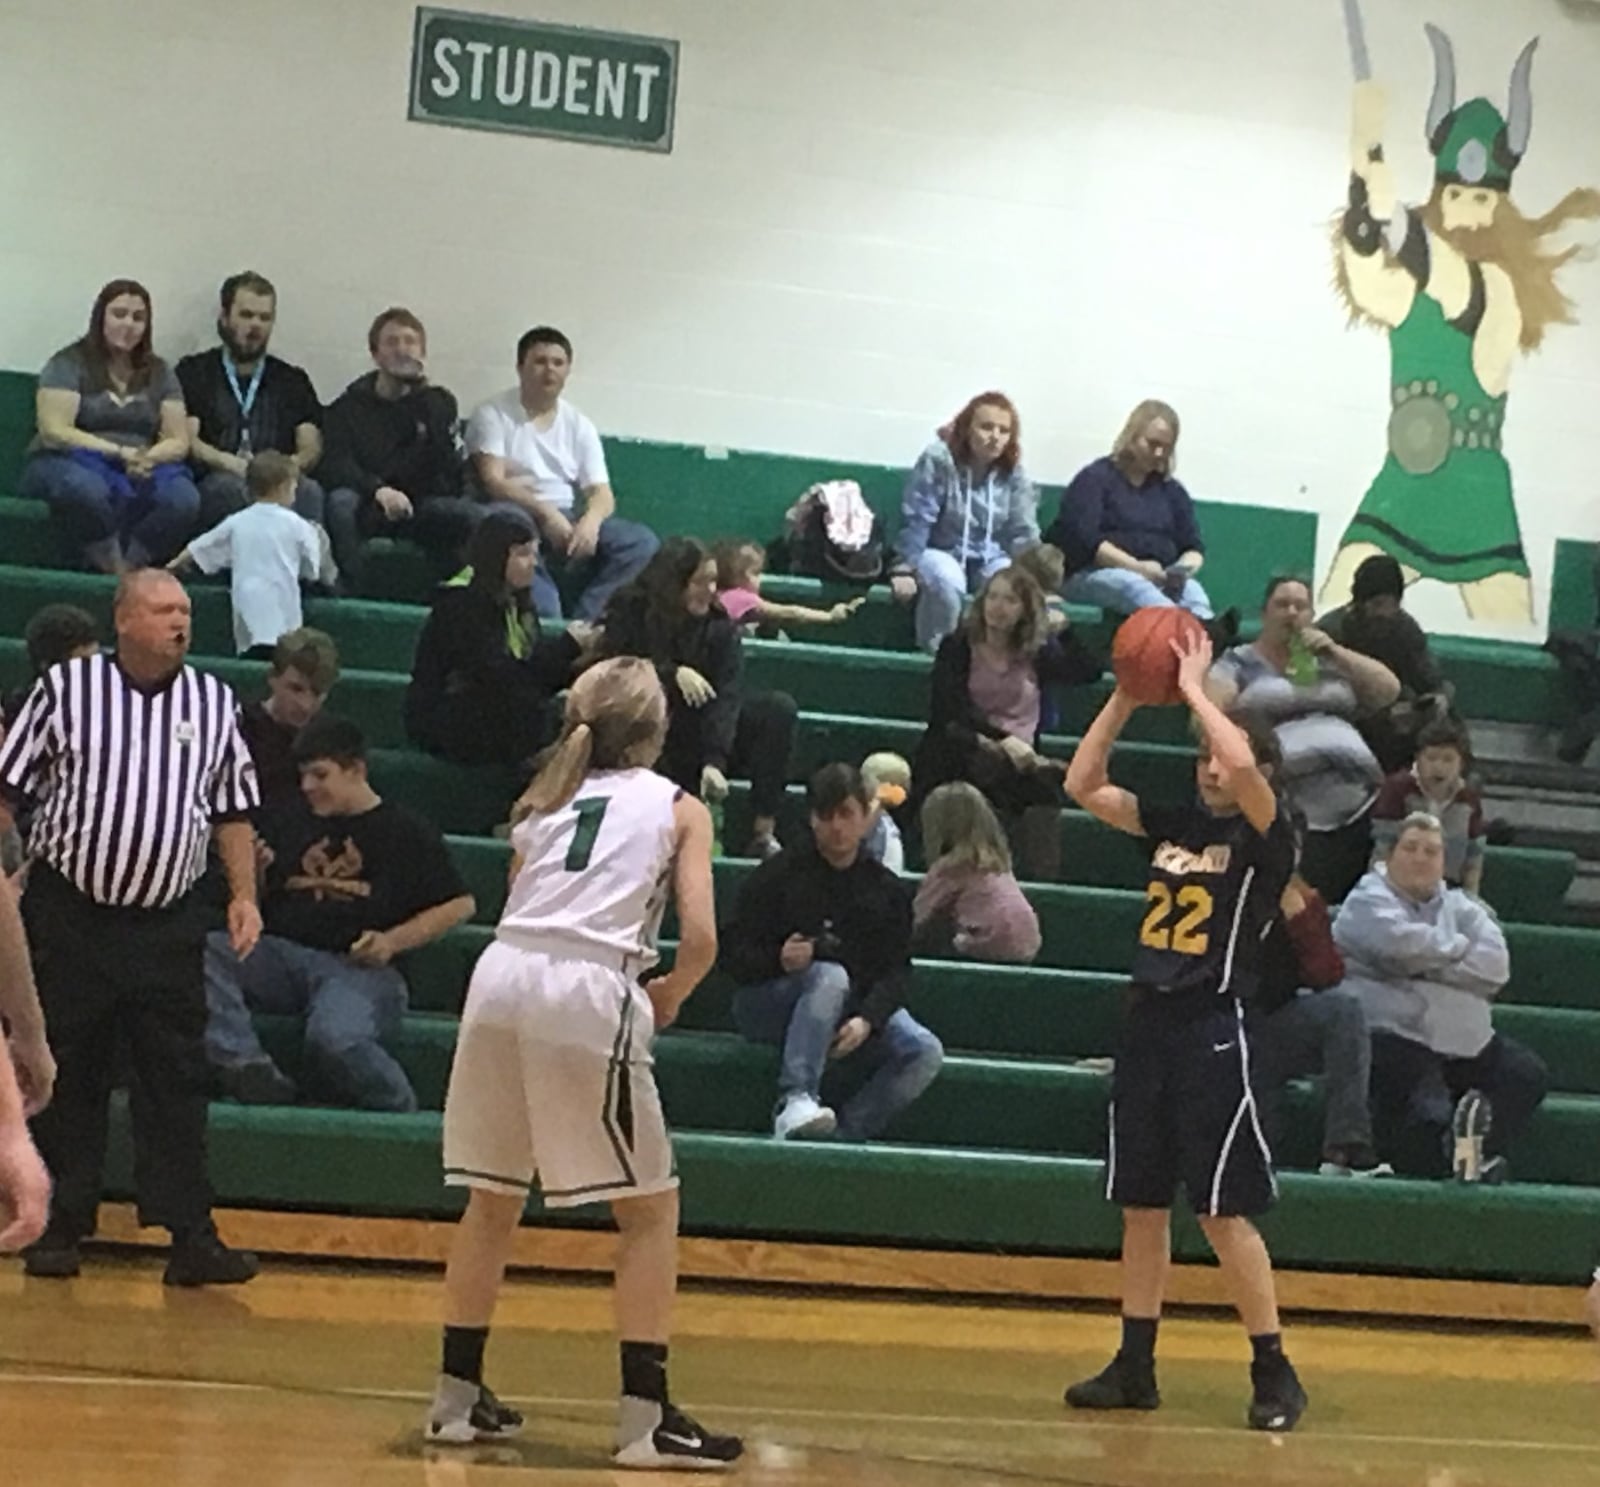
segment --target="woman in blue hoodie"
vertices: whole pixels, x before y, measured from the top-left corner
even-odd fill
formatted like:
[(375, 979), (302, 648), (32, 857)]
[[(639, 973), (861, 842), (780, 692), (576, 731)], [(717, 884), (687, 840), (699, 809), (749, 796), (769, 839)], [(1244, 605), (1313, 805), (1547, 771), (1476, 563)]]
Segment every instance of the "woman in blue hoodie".
[(921, 454), (906, 484), (890, 586), (897, 600), (917, 603), (915, 623), (918, 646), (931, 654), (958, 625), (964, 601), (1016, 553), (1039, 542), (1037, 494), (1021, 464), (1020, 425), (1015, 407), (1003, 393), (988, 391), (974, 397)]

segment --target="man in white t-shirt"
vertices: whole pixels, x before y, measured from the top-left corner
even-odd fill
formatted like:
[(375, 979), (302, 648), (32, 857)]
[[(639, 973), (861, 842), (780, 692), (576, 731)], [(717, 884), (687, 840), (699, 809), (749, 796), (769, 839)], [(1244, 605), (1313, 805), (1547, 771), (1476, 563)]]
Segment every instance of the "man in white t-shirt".
[(569, 575), (583, 587), (575, 605), (577, 619), (597, 620), (611, 594), (641, 571), (659, 545), (656, 535), (642, 524), (619, 519), (600, 438), (594, 423), (561, 396), (571, 370), (572, 348), (567, 336), (553, 327), (539, 326), (522, 335), (517, 348), (518, 385), (477, 408), (468, 423), (467, 446), (479, 484), (493, 505), (512, 506), (535, 520), (541, 539), (542, 556), (531, 587), (535, 606), (541, 617), (562, 618), (561, 599), (555, 580)]

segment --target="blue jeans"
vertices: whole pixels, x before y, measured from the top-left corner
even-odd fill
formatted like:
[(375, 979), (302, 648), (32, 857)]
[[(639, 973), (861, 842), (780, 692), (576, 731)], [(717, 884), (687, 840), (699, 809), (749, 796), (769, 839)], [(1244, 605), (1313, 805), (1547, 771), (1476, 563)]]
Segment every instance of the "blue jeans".
[(1170, 598), (1161, 587), (1142, 575), (1121, 568), (1101, 567), (1081, 570), (1069, 576), (1063, 585), (1062, 594), (1068, 601), (1094, 606), (1122, 614), (1129, 614), (1142, 607), (1181, 607), (1203, 620), (1213, 618), (1213, 610), (1205, 589), (1191, 576), (1177, 601)]
[(115, 499), (111, 486), (99, 473), (61, 452), (41, 451), (28, 458), (19, 483), (19, 495), (48, 503), (53, 521), (67, 544), (93, 566), (109, 569), (118, 557), (135, 566), (164, 563), (176, 555), (192, 532), (200, 509), (200, 494), (185, 470), (173, 470), (157, 478), (135, 482), (136, 496), (132, 501)]
[(398, 1032), (407, 1004), (406, 983), (394, 967), (363, 966), (343, 955), (315, 949), (272, 935), (264, 935), (253, 953), (242, 961), (234, 954), (226, 933), (214, 932), (206, 937), (205, 978), (208, 1012), (206, 1040), (208, 1058), (214, 1067), (227, 1070), (268, 1060), (252, 1024), (251, 1011), (305, 1017), (304, 1052), (306, 1073), (338, 1103), (362, 1109), (395, 1112), (416, 1111), (417, 1098), (404, 1071), (381, 1043)]
[(917, 561), (915, 572), (918, 591), (915, 613), (915, 629), (918, 647), (929, 653), (936, 652), (944, 638), (955, 631), (960, 621), (964, 602), (969, 593), (974, 595), (990, 575), (1009, 565), (1010, 559), (1002, 554), (991, 558), (962, 560), (952, 553), (928, 547)]
[[(595, 555), (572, 564), (561, 554), (553, 554), (541, 543), (540, 558), (530, 587), (535, 610), (541, 619), (561, 620), (564, 616), (559, 582), (582, 583), (573, 618), (584, 621), (599, 620), (611, 595), (640, 573), (661, 545), (658, 536), (643, 524), (611, 516), (600, 524)], [(530, 521), (525, 509), (512, 502), (490, 502), (483, 512), (508, 512)], [(576, 520), (576, 513), (568, 513), (569, 519)]]
[[(780, 1046), (779, 1105), (792, 1094), (818, 1095), (832, 1040), (844, 1019), (850, 998), (849, 974), (835, 962), (817, 962), (805, 970), (763, 984), (739, 988), (734, 1001), (735, 1024), (747, 1040)], [(900, 1008), (851, 1057), (867, 1062), (874, 1072), (839, 1113), (838, 1133), (841, 1139), (868, 1140), (877, 1136), (932, 1083), (942, 1064), (944, 1050), (938, 1038)]]

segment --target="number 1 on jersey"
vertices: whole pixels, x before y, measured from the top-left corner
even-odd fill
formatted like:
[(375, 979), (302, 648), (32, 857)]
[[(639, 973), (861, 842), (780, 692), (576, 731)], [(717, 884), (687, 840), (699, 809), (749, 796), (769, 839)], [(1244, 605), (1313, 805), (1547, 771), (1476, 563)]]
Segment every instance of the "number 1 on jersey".
[(591, 797), (574, 801), (573, 808), (577, 818), (577, 826), (564, 863), (565, 870), (572, 872), (584, 871), (589, 864), (600, 828), (611, 797)]

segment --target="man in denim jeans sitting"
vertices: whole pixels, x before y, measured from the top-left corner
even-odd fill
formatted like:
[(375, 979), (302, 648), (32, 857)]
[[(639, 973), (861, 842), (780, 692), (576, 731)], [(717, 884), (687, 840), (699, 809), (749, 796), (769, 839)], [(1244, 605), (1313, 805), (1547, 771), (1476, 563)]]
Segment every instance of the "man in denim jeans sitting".
[[(876, 1137), (929, 1086), (942, 1065), (943, 1045), (902, 1007), (910, 982), (911, 895), (895, 874), (860, 852), (871, 821), (869, 793), (856, 767), (833, 763), (815, 774), (809, 788), (813, 843), (787, 849), (758, 868), (739, 893), (735, 924), (722, 936), (725, 966), (740, 985), (734, 1005), (736, 1023), (746, 1039), (778, 1045), (782, 1051), (774, 1134), (779, 1140), (833, 1135), (858, 1141)], [(829, 1059), (857, 1055), (872, 1071), (838, 1114), (819, 1100), (820, 1084)]]
[(292, 746), (308, 811), (278, 813), (262, 823), (268, 840), (257, 845), (264, 867), (262, 906), (266, 930), (254, 954), (240, 961), (224, 934), (208, 936), (205, 965), (208, 1011), (207, 1052), (223, 1091), (244, 1103), (291, 1103), (296, 1091), (261, 1047), (250, 1011), (304, 1018), (304, 1069), (316, 1096), (335, 1104), (382, 1111), (415, 1111), (418, 1102), (405, 1072), (383, 1044), (398, 1031), (407, 1005), (406, 983), (392, 962), (470, 918), (476, 908), (436, 827), (403, 807), (382, 800), (369, 784), (364, 739), (355, 723), (320, 712), (296, 737)]

